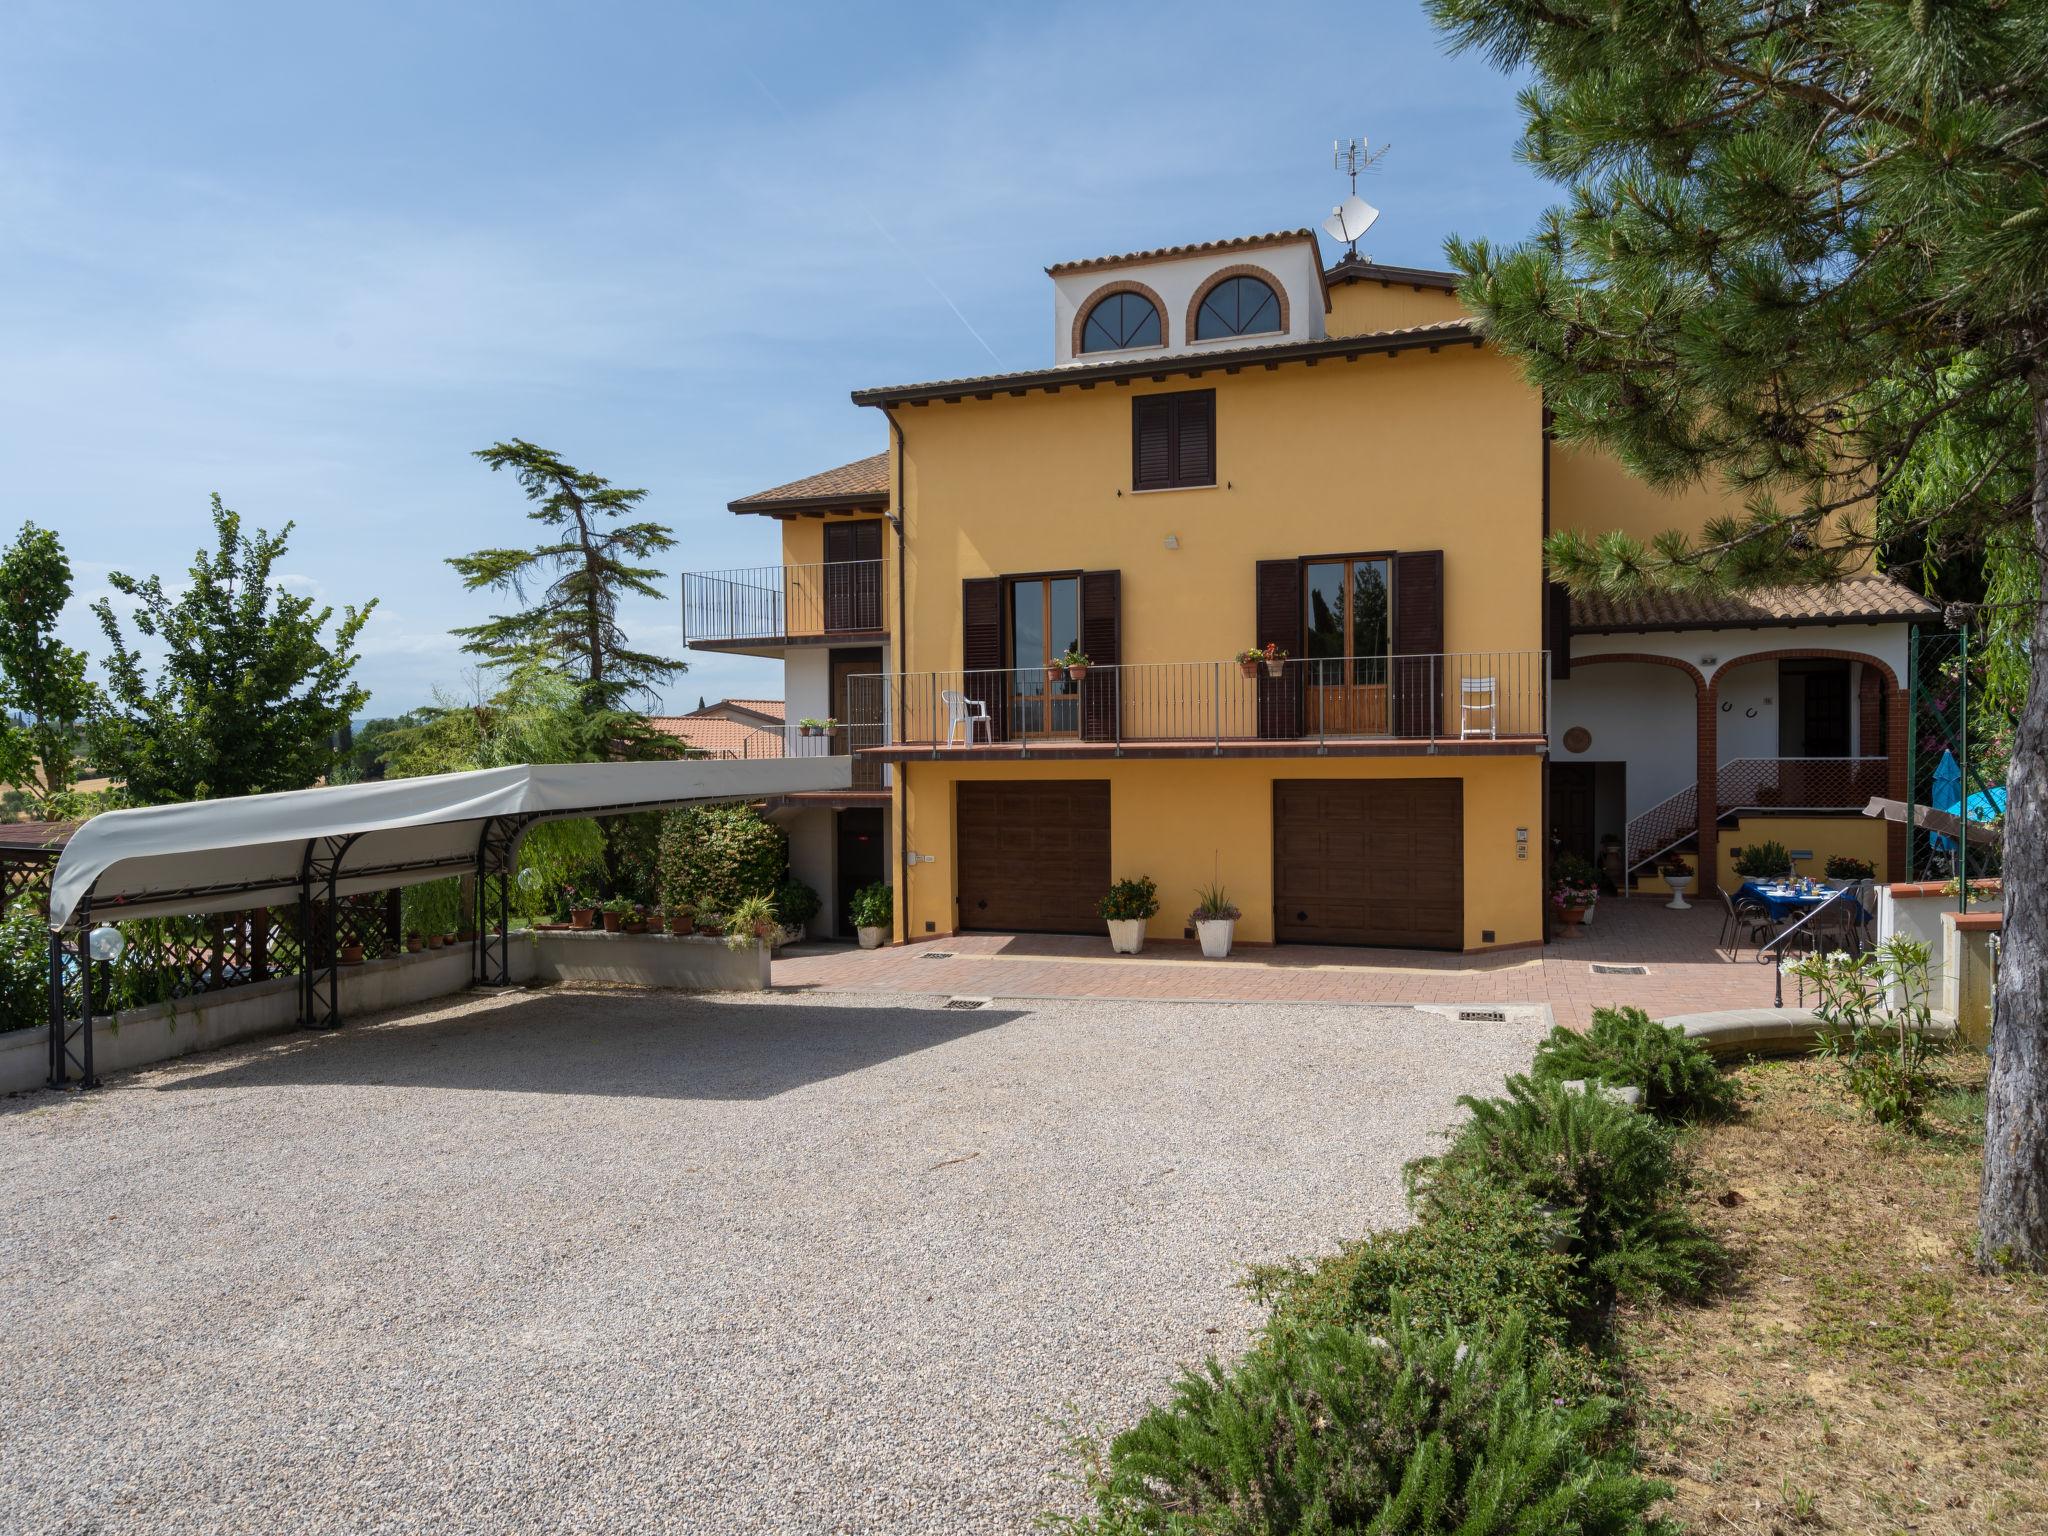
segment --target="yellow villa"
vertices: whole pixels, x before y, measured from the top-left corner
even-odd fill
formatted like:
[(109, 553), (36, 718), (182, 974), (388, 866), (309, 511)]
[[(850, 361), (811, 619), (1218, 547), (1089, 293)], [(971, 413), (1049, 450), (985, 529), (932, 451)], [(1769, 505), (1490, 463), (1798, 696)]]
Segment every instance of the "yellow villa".
[(1544, 941), (1553, 858), (1582, 856), (1616, 889), (1661, 889), (1655, 871), (1675, 857), (1731, 890), (1734, 849), (1773, 837), (1812, 875), (1838, 853), (1895, 866), (1900, 831), (1856, 814), (1871, 795), (1903, 797), (1906, 637), (1933, 607), (1882, 575), (1743, 599), (1661, 597), (1633, 605), (1569, 600), (1545, 577), (1545, 531), (1696, 527), (1722, 504), (1716, 491), (1656, 494), (1606, 459), (1550, 442), (1541, 398), (1459, 307), (1450, 273), (1323, 258), (1315, 234), (1297, 230), (1054, 264), (1051, 363), (1019, 373), (861, 389), (852, 398), (887, 418), (884, 452), (730, 504), (781, 524), (780, 564), (685, 578), (685, 633), (691, 646), (782, 657), (789, 719), (831, 717), (829, 732), (791, 735), (791, 750), (855, 753), (856, 790), (774, 808), (790, 827), (796, 869), (827, 896), (827, 932), (843, 928), (850, 890), (877, 877), (895, 883), (898, 942), (969, 930), (1101, 932), (1095, 905), (1113, 879), (1149, 874), (1164, 904), (1149, 933), (1180, 938), (1199, 887), (1219, 880), (1241, 911), (1240, 942), (1316, 942), (1475, 951)]

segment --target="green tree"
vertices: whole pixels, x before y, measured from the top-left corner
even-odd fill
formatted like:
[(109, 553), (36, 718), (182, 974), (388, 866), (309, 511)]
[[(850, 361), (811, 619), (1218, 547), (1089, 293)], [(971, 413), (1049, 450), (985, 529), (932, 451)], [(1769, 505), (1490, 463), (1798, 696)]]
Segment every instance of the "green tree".
[(26, 522), (15, 542), (0, 557), (0, 781), (16, 791), (31, 814), (47, 818), (77, 780), (79, 735), (97, 693), (86, 674), (87, 657), (57, 638), (55, 628), (72, 591), (71, 566), (55, 533)]
[[(1529, 242), (1511, 250), (1452, 240), (1464, 299), (1540, 387), (1561, 440), (1598, 442), (1651, 482), (1673, 486), (1714, 476), (1745, 498), (1744, 512), (1709, 522), (1700, 538), (1555, 535), (1547, 547), (1553, 570), (1576, 589), (1626, 594), (1650, 586), (1730, 589), (1837, 578), (1889, 542), (1928, 538), (1950, 550), (2042, 549), (2048, 522), (2048, 5), (1979, 0), (1429, 0), (1452, 42), (1534, 77), (1523, 93), (1525, 159), (1570, 191)], [(1980, 1221), (1982, 1259), (2048, 1266), (2048, 767), (2048, 619), (2039, 560), (2000, 587), (2025, 625), (2030, 661), (2008, 782), (2006, 913)], [(1985, 409), (2023, 413), (2023, 420), (1950, 443), (1975, 457), (1971, 470), (1938, 485), (1916, 456), (1931, 437)]]
[(114, 572), (109, 584), (135, 602), (134, 628), (163, 653), (152, 678), (139, 649), (130, 648), (111, 602), (103, 598), (94, 608), (112, 650), (106, 661), (110, 709), (93, 720), (91, 738), (98, 767), (126, 780), (129, 794), (143, 804), (297, 789), (312, 785), (336, 763), (335, 737), (369, 698), (351, 676), (357, 660), (355, 642), (376, 603), (345, 607), (329, 641), (323, 637), (334, 611), (271, 582), (293, 527), (246, 536), (239, 516), (212, 497), (215, 547), (195, 553), (188, 586), (173, 598), (156, 575), (143, 580)]
[(517, 438), (475, 452), (494, 471), (511, 470), (532, 506), (527, 516), (552, 531), (550, 539), (533, 548), (489, 548), (449, 559), (468, 589), (510, 593), (526, 606), (454, 632), (466, 639), (465, 649), (496, 666), (542, 653), (559, 657), (566, 673), (578, 681), (588, 709), (623, 713), (653, 697), (661, 684), (685, 668), (681, 662), (630, 647), (616, 617), (620, 599), (630, 594), (660, 600), (660, 569), (639, 563), (674, 546), (669, 528), (651, 521), (618, 522), (647, 496), (645, 489), (620, 489), (601, 477), (578, 470), (547, 449)]

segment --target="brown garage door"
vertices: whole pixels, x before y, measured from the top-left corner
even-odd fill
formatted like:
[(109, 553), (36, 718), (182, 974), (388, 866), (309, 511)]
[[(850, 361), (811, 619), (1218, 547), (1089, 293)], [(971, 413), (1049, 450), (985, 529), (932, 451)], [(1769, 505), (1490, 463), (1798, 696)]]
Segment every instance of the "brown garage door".
[(1110, 791), (1108, 781), (967, 781), (957, 785), (957, 843), (959, 874), (959, 927), (978, 930), (1099, 933), (1102, 928), (1096, 905), (1110, 884)]
[(1464, 942), (1462, 831), (1462, 783), (1449, 779), (1416, 780), (1279, 780), (1274, 785), (1276, 936), (1280, 941), (1460, 949)]

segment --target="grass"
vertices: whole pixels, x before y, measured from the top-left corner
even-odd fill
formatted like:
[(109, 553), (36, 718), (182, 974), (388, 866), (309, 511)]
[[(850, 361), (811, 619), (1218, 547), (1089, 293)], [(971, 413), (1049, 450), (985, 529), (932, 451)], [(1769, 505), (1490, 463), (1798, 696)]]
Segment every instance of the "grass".
[(1692, 1132), (1698, 1215), (1736, 1256), (1732, 1275), (1702, 1304), (1624, 1309), (1619, 1334), (1648, 1472), (1672, 1483), (1677, 1495), (1663, 1510), (1699, 1533), (1969, 1533), (2048, 1530), (2048, 1290), (2042, 1276), (1984, 1276), (1971, 1260), (1982, 1137), (1984, 1061), (1968, 1051), (1951, 1058), (1921, 1134), (1886, 1131), (1862, 1116), (1843, 1091), (1836, 1066), (1813, 1060), (1753, 1065), (1740, 1074), (1747, 1107), (1738, 1118)]

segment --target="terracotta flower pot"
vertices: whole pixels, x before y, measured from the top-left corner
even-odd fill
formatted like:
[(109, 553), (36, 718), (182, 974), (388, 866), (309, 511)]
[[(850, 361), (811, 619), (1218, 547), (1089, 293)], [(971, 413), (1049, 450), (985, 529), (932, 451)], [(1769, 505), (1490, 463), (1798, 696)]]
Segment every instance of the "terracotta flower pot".
[(578, 929), (589, 929), (594, 926), (595, 918), (595, 909), (588, 907), (572, 908), (570, 916), (572, 927)]
[(424, 941), (420, 935), (409, 935), (404, 946), (410, 952), (420, 952), (424, 946)]
[(340, 959), (342, 964), (353, 965), (362, 963), (364, 956), (364, 947), (360, 944), (349, 944), (341, 946)]
[(690, 936), (694, 931), (694, 921), (692, 916), (686, 914), (670, 916), (669, 924), (670, 933), (674, 936)]
[(1243, 677), (1256, 679), (1261, 663), (1256, 660), (1246, 660), (1239, 663)]
[(1587, 910), (1584, 906), (1563, 906), (1558, 909), (1560, 920), (1567, 925), (1581, 925), (1584, 921)]
[(646, 921), (637, 919), (625, 921), (622, 925), (622, 931), (628, 934), (645, 934), (648, 930), (648, 925)]
[(609, 933), (615, 933), (621, 931), (624, 919), (624, 914), (606, 911), (603, 915), (603, 929)]
[(426, 941), (427, 948), (431, 950), (437, 950), (443, 947), (443, 940), (441, 935), (435, 934), (428, 937)]
[(1070, 665), (1066, 670), (1068, 679), (1078, 681), (1084, 678), (1090, 669), (1088, 664)]

